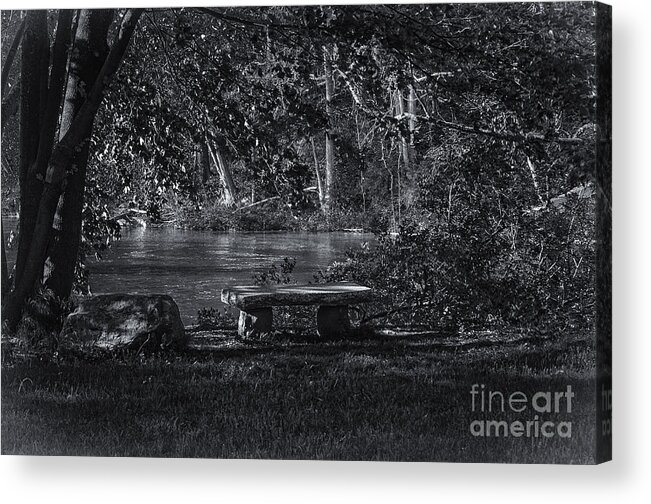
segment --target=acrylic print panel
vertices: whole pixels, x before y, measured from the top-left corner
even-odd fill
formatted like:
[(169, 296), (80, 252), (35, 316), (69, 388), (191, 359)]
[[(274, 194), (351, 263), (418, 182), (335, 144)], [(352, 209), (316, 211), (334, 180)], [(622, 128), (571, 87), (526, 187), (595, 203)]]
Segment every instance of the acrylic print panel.
[(610, 176), (610, 8), (599, 3), (542, 3), (231, 7), (2, 11), (2, 223), (2, 454), (592, 464), (610, 459)]

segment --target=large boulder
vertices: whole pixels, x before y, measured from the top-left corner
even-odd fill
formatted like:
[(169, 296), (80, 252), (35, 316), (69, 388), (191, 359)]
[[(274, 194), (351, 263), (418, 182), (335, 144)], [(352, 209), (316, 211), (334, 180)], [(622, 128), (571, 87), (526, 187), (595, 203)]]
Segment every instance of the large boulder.
[(106, 349), (177, 348), (185, 347), (189, 339), (180, 318), (178, 306), (169, 295), (148, 295), (110, 294), (95, 296), (83, 299), (75, 310), (67, 317), (60, 335), (59, 344), (62, 348), (87, 348), (94, 347)]

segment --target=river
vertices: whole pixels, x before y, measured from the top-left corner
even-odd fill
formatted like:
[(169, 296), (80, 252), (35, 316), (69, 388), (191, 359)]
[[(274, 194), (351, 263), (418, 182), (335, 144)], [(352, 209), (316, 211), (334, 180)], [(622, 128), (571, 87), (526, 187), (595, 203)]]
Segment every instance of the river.
[(285, 256), (297, 259), (293, 277), (300, 282), (310, 281), (319, 269), (324, 269), (335, 260), (343, 260), (348, 249), (373, 240), (373, 235), (341, 232), (319, 233), (274, 232), (270, 233), (222, 233), (176, 229), (167, 227), (141, 227), (123, 230), (122, 237), (104, 256), (103, 261), (94, 261), (88, 264), (92, 294), (120, 292), (127, 293), (163, 293), (171, 295), (178, 304), (184, 324), (196, 322), (197, 309), (204, 307), (219, 307), (221, 289), (228, 284), (251, 284), (253, 275), (267, 270), (272, 264), (281, 262)]
[[(184, 324), (196, 323), (198, 308), (223, 306), (220, 299), (221, 289), (228, 285), (252, 283), (254, 274), (263, 272), (288, 257), (297, 259), (293, 277), (300, 282), (311, 282), (315, 273), (337, 260), (343, 260), (347, 250), (375, 240), (371, 233), (356, 233), (238, 232), (222, 233), (149, 226), (122, 229), (122, 239), (114, 243), (110, 250), (104, 253), (102, 261), (90, 260), (88, 264), (92, 294), (119, 293), (162, 293), (171, 295), (178, 304)], [(3, 217), (4, 228), (7, 233), (17, 227), (17, 219)], [(14, 265), (16, 246), (7, 253), (10, 268)]]

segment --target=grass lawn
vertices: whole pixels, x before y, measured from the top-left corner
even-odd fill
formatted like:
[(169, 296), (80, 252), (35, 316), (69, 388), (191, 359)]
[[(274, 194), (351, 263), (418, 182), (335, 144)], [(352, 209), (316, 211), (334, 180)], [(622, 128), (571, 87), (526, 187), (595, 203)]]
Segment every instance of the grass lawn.
[[(237, 340), (230, 331), (197, 331), (189, 350), (175, 354), (47, 361), (19, 356), (5, 345), (2, 372), (2, 454), (176, 457), (314, 459), (353, 460), (592, 463), (594, 436), (594, 358), (590, 334), (537, 334), (514, 330), (457, 335), (427, 334), (396, 335), (389, 332), (359, 340), (323, 342), (278, 338), (264, 342), (248, 343)], [(468, 426), (483, 414), (471, 411), (470, 388), (475, 382), (507, 394), (517, 390), (530, 396), (538, 391), (559, 391), (571, 384), (576, 395), (572, 411), (560, 420), (572, 420), (572, 437), (473, 437)], [(532, 411), (490, 418), (529, 419)]]

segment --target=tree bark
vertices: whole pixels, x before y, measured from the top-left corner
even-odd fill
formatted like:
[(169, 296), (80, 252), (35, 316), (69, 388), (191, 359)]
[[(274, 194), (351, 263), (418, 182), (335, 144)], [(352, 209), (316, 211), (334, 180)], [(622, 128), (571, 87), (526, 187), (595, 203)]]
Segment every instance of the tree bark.
[(124, 14), (119, 32), (90, 92), (63, 137), (57, 144), (53, 150), (46, 174), (31, 245), (25, 260), (24, 273), (21, 281), (16, 283), (16, 288), (3, 303), (3, 317), (9, 321), (10, 328), (16, 326), (25, 300), (42, 274), (56, 209), (60, 196), (65, 188), (67, 172), (71, 167), (80, 143), (88, 138), (94, 119), (101, 102), (105, 88), (121, 63), (142, 10), (133, 8)]
[[(55, 140), (55, 135), (58, 125), (66, 71), (71, 34), (72, 10), (59, 10), (55, 41), (53, 47), (51, 69), (45, 99), (41, 98), (41, 110), (40, 131), (38, 139), (38, 147), (35, 161), (29, 168), (27, 177), (31, 180), (35, 179), (42, 183), (42, 175), (46, 170)], [(33, 185), (33, 198), (36, 202), (40, 196), (37, 192), (37, 186)]]
[[(53, 223), (52, 236), (49, 246), (43, 274), (46, 286), (62, 299), (69, 297), (73, 284), (81, 237), (82, 215), (89, 151), (89, 142), (93, 128), (93, 119), (73, 161), (74, 169), (68, 174), (65, 189), (59, 199)], [(113, 10), (84, 10), (79, 13), (74, 44), (74, 51), (71, 58), (61, 119), (59, 137), (64, 138), (84, 102), (85, 92), (93, 87), (108, 53), (107, 35), (113, 18)]]
[[(401, 142), (400, 149), (404, 165), (407, 170), (410, 165), (409, 149), (409, 145), (405, 137), (401, 132), (400, 137)], [(403, 118), (405, 114), (404, 98), (402, 93), (397, 87), (395, 91), (396, 105), (396, 115), (401, 118)]]
[(533, 186), (537, 197), (542, 206), (545, 202), (540, 191), (536, 170), (534, 165), (529, 156), (525, 156), (532, 180)]
[(214, 150), (223, 179), (223, 183), (227, 189), (227, 205), (230, 206), (236, 204), (237, 192), (234, 182), (230, 165), (222, 154), (219, 148), (215, 146)]
[(321, 176), (319, 166), (318, 158), (315, 145), (314, 138), (310, 137), (314, 161), (316, 182), (317, 182), (317, 186), (319, 202), (322, 212), (324, 205), (324, 194)]
[(328, 48), (324, 46), (323, 49), (326, 98), (326, 114), (328, 122), (325, 138), (325, 186), (323, 207), (325, 214), (330, 214), (336, 199), (334, 183), (335, 185), (334, 147), (332, 125), (333, 120), (332, 113), (332, 101), (334, 89), (333, 75), (331, 57)]
[(1, 246), (1, 263), (0, 267), (1, 283), (1, 298), (3, 299), (10, 291), (11, 287), (9, 279), (8, 267), (7, 263), (6, 252), (5, 240), (4, 235), (3, 225), (0, 224)]
[(38, 210), (38, 199), (41, 193), (44, 172), (36, 173), (30, 169), (35, 162), (39, 144), (41, 111), (45, 105), (42, 101), (42, 83), (47, 80), (46, 70), (49, 57), (49, 48), (47, 38), (47, 13), (42, 10), (33, 10), (26, 14), (21, 57), (21, 77), (19, 143), (20, 158), (19, 167), (20, 205), (19, 230), (15, 277), (16, 283), (21, 281), (26, 260), (30, 247)]
[(211, 174), (210, 165), (210, 154), (209, 154), (207, 142), (205, 141), (201, 143), (199, 155), (202, 172), (202, 182), (204, 186), (210, 178)]
[(408, 111), (409, 117), (409, 130), (410, 134), (409, 147), (409, 159), (412, 164), (415, 164), (415, 141), (416, 121), (416, 117), (417, 99), (415, 90), (413, 85), (409, 85)]
[(235, 204), (236, 190), (230, 169), (219, 149), (216, 145), (212, 145), (208, 141), (206, 142), (208, 150), (213, 162), (219, 173), (224, 195), (223, 201), (225, 206), (231, 206)]
[(55, 135), (59, 120), (59, 114), (63, 92), (71, 33), (72, 10), (60, 10), (58, 18), (56, 36), (52, 53), (52, 61), (47, 96), (43, 109), (43, 116), (35, 165), (29, 168), (37, 173), (43, 173), (46, 168), (55, 140)]

